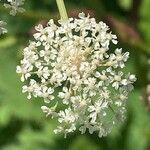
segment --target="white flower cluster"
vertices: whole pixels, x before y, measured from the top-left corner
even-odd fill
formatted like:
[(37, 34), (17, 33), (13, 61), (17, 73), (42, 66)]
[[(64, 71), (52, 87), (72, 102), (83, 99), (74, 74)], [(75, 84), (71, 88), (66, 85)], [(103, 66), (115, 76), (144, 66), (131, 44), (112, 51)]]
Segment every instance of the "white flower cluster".
[(136, 80), (135, 75), (129, 73), (125, 75), (121, 70), (124, 66), (129, 56), (129, 52), (123, 52), (121, 48), (116, 48), (114, 51), (108, 48), (110, 43), (117, 44), (117, 37), (109, 31), (108, 26), (102, 22), (96, 23), (95, 18), (91, 18), (83, 13), (80, 13), (78, 19), (70, 18), (67, 21), (59, 20), (57, 25), (53, 20), (50, 20), (45, 28), (40, 24), (35, 28), (38, 31), (34, 35), (35, 40), (30, 42), (29, 46), (24, 49), (23, 53), (24, 57), (21, 61), (21, 65), (17, 67), (17, 73), (22, 74), (21, 79), (22, 82), (26, 81), (27, 84), (23, 86), (23, 93), (28, 92), (28, 100), (31, 96), (44, 98), (45, 105), (41, 107), (42, 111), (48, 116), (58, 119), (59, 126), (53, 131), (56, 133), (62, 133), (66, 134), (75, 131), (78, 127), (82, 134), (88, 129), (91, 134), (96, 131), (98, 131), (100, 137), (105, 136), (110, 132), (112, 127), (119, 121), (124, 119), (125, 105), (128, 94), (133, 88), (132, 83)]
[[(22, 6), (23, 5), (25, 0), (7, 0), (7, 3), (4, 3), (5, 8), (11, 9), (10, 10), (10, 14), (14, 16), (15, 16), (17, 12), (24, 12), (24, 9), (19, 6)], [(4, 27), (7, 23), (1, 20), (0, 21), (0, 35), (6, 33), (7, 33), (7, 29), (4, 28)]]
[(3, 27), (7, 24), (6, 23), (0, 20), (0, 35), (6, 33), (7, 33), (7, 30)]
[(15, 16), (17, 12), (24, 12), (25, 10), (21, 7), (19, 7), (23, 5), (25, 0), (8, 0), (6, 1), (9, 2), (4, 4), (5, 8), (11, 9), (10, 10), (10, 15), (11, 15)]

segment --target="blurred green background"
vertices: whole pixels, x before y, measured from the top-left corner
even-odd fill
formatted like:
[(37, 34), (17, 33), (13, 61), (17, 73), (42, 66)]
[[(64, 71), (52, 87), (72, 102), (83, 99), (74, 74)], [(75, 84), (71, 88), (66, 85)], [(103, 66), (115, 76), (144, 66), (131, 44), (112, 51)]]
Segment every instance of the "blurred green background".
[(130, 71), (135, 74), (136, 74), (137, 80), (134, 91), (131, 92), (127, 104), (127, 117), (124, 123), (121, 124), (114, 128), (111, 134), (103, 138), (98, 138), (96, 133), (92, 135), (87, 133), (82, 135), (78, 132), (71, 134), (65, 140), (63, 135), (56, 135), (52, 132), (55, 127), (55, 122), (50, 119), (45, 117), (40, 108), (43, 103), (40, 99), (27, 100), (26, 95), (21, 93), (22, 84), (20, 81), (20, 77), (15, 73), (16, 67), (22, 57), (22, 49), (28, 45), (28, 40), (32, 40), (32, 35), (34, 32), (34, 26), (41, 22), (44, 26), (48, 20), (52, 18), (56, 20), (59, 18), (55, 0), (26, 0), (24, 7), (27, 11), (23, 13), (19, 13), (14, 17), (9, 15), (9, 12), (0, 3), (0, 19), (7, 22), (8, 33), (0, 37), (0, 150), (111, 150), (150, 150), (150, 101), (148, 101), (148, 96), (150, 96), (150, 90), (148, 94), (145, 89), (149, 83), (150, 79), (150, 4), (150, 0), (65, 0), (65, 1), (69, 16), (76, 17), (79, 12), (83, 12), (88, 13), (98, 21), (102, 20), (106, 22), (117, 36), (120, 42), (118, 46), (123, 48), (126, 51), (130, 51), (130, 58), (126, 66), (125, 71)]

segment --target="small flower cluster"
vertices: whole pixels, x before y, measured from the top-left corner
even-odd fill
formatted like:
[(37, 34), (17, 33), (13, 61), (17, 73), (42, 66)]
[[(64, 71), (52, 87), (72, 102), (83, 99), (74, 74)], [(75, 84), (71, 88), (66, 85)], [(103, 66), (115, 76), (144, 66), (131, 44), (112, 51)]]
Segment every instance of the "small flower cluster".
[(80, 13), (78, 19), (74, 18), (70, 18), (64, 21), (60, 19), (56, 25), (53, 20), (50, 20), (45, 28), (40, 24), (34, 28), (38, 31), (34, 35), (35, 40), (30, 42), (29, 46), (24, 49), (23, 53), (24, 57), (21, 61), (21, 65), (17, 67), (17, 73), (21, 73), (21, 81), (27, 83), (27, 84), (23, 86), (23, 93), (28, 92), (28, 100), (31, 96), (43, 98), (45, 105), (41, 107), (42, 111), (47, 115), (57, 119), (59, 124), (57, 128), (53, 131), (56, 133), (64, 133), (65, 137), (69, 133), (74, 132), (78, 127), (82, 134), (88, 129), (91, 134), (94, 132), (98, 131), (100, 137), (105, 136), (110, 132), (112, 127), (122, 120), (124, 120), (125, 106), (129, 91), (133, 89), (132, 85), (136, 80), (135, 75), (129, 73), (125, 74), (120, 70), (125, 67), (125, 63), (129, 56), (129, 52), (123, 52), (121, 48), (117, 48), (113, 51), (109, 49), (110, 43), (117, 44), (117, 37), (109, 31), (108, 26), (102, 22), (96, 23), (95, 18), (91, 18), (83, 13)]
[(15, 16), (17, 12), (24, 12), (25, 10), (21, 7), (19, 7), (23, 5), (25, 0), (8, 0), (6, 1), (9, 2), (4, 4), (5, 8), (11, 9), (10, 10), (10, 15), (11, 15)]
[[(22, 6), (23, 5), (25, 0), (7, 0), (7, 3), (4, 3), (4, 7), (10, 9), (10, 15), (11, 15), (15, 16), (17, 12), (24, 12), (24, 9), (19, 6)], [(6, 33), (7, 33), (7, 29), (4, 28), (4, 27), (6, 24), (4, 21), (0, 20), (0, 35)]]
[(0, 35), (6, 33), (7, 33), (7, 30), (3, 27), (7, 24), (6, 23), (0, 20)]

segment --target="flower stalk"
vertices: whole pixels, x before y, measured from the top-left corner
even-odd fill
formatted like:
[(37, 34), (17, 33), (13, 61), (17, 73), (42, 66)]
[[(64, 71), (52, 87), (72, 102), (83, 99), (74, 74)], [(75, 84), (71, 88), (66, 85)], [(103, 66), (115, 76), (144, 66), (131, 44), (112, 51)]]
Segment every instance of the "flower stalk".
[(67, 12), (65, 7), (64, 0), (56, 0), (57, 5), (61, 19), (63, 20), (67, 20), (68, 18)]

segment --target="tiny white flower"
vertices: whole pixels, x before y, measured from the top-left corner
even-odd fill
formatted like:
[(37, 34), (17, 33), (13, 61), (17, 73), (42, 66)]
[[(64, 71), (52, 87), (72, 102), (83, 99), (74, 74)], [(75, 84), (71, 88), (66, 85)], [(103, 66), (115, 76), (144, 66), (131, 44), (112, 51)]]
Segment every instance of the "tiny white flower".
[(56, 110), (57, 104), (57, 102), (53, 107), (49, 108), (46, 106), (42, 106), (41, 108), (44, 113), (46, 113), (46, 117), (48, 117), (50, 115), (53, 117), (51, 118), (57, 117), (57, 114), (55, 108)]
[[(96, 119), (97, 119), (97, 115), (104, 109), (108, 107), (108, 102), (106, 101), (103, 102), (102, 100), (100, 101), (95, 102), (95, 104), (91, 106), (89, 106), (88, 110), (90, 113), (90, 115), (89, 115), (91, 119), (91, 123), (95, 123)], [(104, 117), (105, 116), (105, 112), (103, 112)]]
[(0, 35), (8, 32), (7, 31), (5, 28), (6, 24), (6, 23), (0, 20)]

